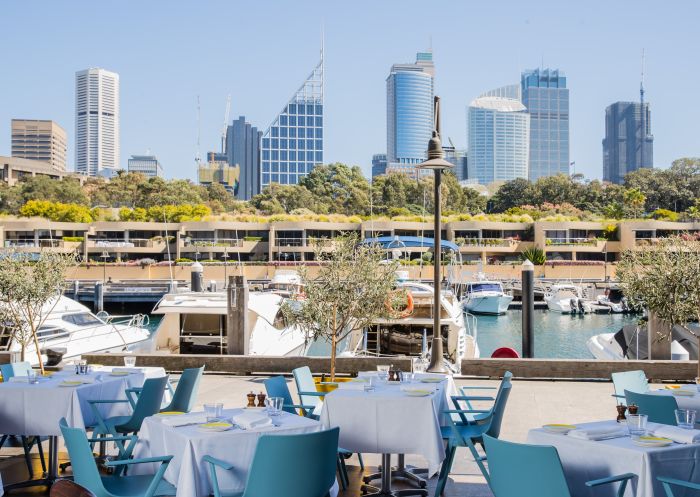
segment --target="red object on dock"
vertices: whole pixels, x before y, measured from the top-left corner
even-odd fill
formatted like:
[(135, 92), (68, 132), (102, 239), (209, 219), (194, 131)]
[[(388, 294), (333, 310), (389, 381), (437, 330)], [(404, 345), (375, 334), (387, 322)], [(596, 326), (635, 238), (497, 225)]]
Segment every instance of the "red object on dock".
[(508, 347), (502, 347), (497, 349), (492, 353), (491, 358), (518, 358), (520, 357), (517, 351), (512, 348)]

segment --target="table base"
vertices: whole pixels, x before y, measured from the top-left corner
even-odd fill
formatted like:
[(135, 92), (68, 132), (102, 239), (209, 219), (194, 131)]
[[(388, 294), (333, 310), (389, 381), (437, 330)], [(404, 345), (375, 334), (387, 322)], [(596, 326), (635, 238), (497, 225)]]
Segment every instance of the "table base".
[[(398, 463), (396, 467), (391, 469), (391, 479), (400, 479), (415, 485), (419, 488), (426, 488), (427, 484), (426, 480), (420, 477), (417, 473), (426, 474), (430, 471), (426, 468), (407, 468), (405, 465), (405, 454), (398, 454)], [(364, 484), (367, 484), (382, 477), (382, 466), (379, 467), (379, 472), (370, 474), (363, 477)]]
[(44, 478), (34, 479), (16, 483), (4, 486), (4, 491), (7, 492), (16, 489), (33, 487), (38, 486), (45, 486), (50, 488), (56, 481), (64, 478), (58, 478), (57, 470), (58, 462), (58, 437), (54, 435), (48, 437), (49, 442), (48, 463), (48, 472)]
[[(392, 473), (396, 473), (391, 468), (391, 454), (382, 454), (381, 479), (381, 488), (366, 484), (361, 487), (364, 497), (392, 497), (415, 496), (422, 496), (427, 497), (428, 491), (423, 488), (418, 489), (414, 488), (410, 489), (393, 490), (391, 486), (392, 480)], [(409, 472), (404, 465), (403, 470), (406, 474), (410, 474), (415, 478), (422, 480), (414, 474)], [(402, 462), (401, 454), (400, 456), (400, 463)]]

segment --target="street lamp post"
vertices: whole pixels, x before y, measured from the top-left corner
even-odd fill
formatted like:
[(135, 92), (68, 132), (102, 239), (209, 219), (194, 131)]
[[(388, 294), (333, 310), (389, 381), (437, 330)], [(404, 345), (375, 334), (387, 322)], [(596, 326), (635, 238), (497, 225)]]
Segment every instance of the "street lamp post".
[(226, 247), (225, 246), (223, 255), (225, 267), (224, 265), (225, 272), (224, 279), (224, 290), (225, 288), (226, 290), (228, 281), (227, 276), (227, 262), (229, 257), (228, 252), (228, 247)]
[(421, 169), (429, 169), (434, 171), (434, 253), (433, 257), (434, 269), (433, 335), (431, 347), (431, 357), (427, 370), (431, 372), (443, 373), (448, 372), (443, 362), (443, 345), (441, 329), (441, 227), (441, 179), (442, 171), (450, 169), (454, 166), (445, 160), (440, 140), (439, 97), (435, 96), (434, 101), (434, 130), (428, 145), (427, 160), (417, 166)]

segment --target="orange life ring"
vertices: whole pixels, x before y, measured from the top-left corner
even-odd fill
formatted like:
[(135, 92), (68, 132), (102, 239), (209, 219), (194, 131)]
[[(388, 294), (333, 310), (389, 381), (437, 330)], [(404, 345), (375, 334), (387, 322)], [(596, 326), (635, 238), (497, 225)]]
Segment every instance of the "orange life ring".
[(402, 311), (398, 312), (394, 309), (391, 301), (393, 295), (401, 290), (395, 290), (397, 291), (391, 292), (385, 303), (386, 307), (390, 314), (392, 318), (397, 319), (401, 319), (405, 318), (409, 316), (413, 313), (414, 307), (414, 300), (411, 292), (406, 290), (406, 295), (407, 303), (406, 307)]

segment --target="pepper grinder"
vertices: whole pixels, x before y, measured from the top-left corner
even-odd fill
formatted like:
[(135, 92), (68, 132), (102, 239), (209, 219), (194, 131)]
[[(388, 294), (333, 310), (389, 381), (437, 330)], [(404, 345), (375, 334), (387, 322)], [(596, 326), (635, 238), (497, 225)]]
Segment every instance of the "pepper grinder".
[(255, 404), (256, 396), (252, 391), (248, 394), (247, 395), (248, 403), (246, 407), (251, 408), (253, 408), (257, 406)]
[(638, 406), (635, 404), (630, 404), (628, 407), (628, 413), (631, 415), (637, 415), (638, 413)]
[(622, 421), (626, 420), (625, 413), (627, 409), (627, 406), (620, 404), (616, 406), (618, 414), (616, 420), (618, 423)]
[(257, 407), (265, 407), (265, 404), (266, 394), (265, 394), (261, 392), (257, 395), (257, 398), (258, 402)]

